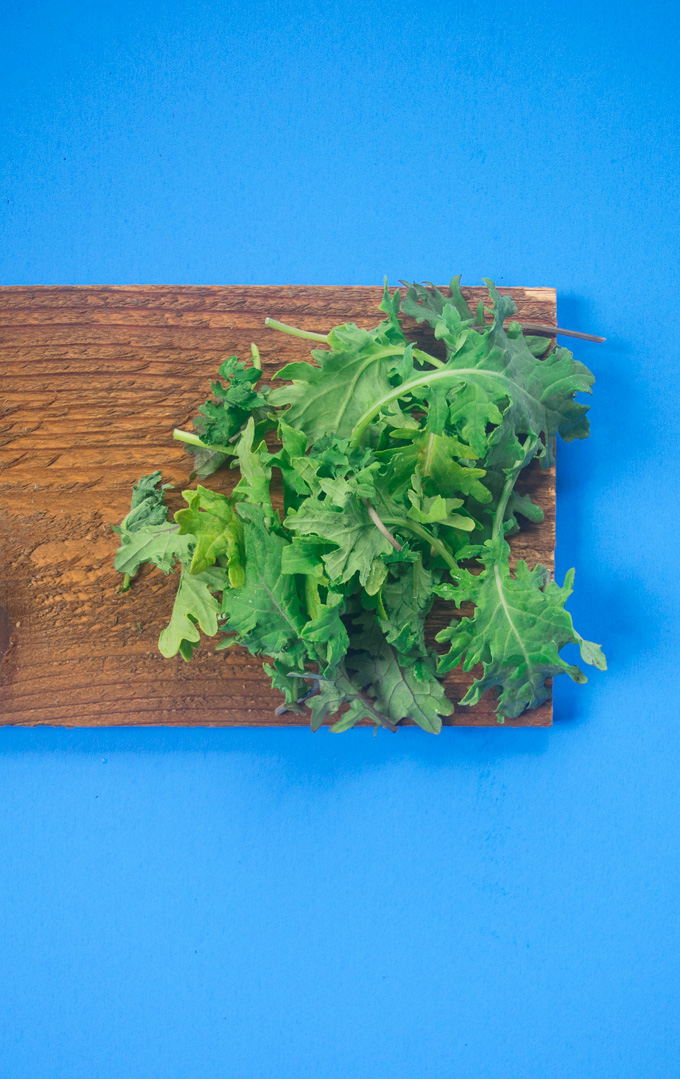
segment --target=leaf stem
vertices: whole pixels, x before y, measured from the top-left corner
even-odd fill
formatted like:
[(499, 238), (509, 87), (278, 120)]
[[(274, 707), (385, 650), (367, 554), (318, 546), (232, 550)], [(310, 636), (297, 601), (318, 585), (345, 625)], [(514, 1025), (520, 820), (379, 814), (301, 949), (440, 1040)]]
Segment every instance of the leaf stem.
[(317, 581), (310, 575), (305, 575), (305, 597), (308, 611), (312, 620), (317, 619), (321, 613), (321, 605)]
[(368, 499), (362, 499), (374, 524), (385, 537), (395, 550), (400, 551), (404, 548), (389, 531)]
[(445, 362), (437, 358), (422, 350), (413, 348), (413, 355), (418, 358), (423, 362), (427, 362), (438, 368), (442, 368), (445, 367)]
[(536, 450), (537, 442), (536, 437), (531, 437), (524, 443), (524, 455), (515, 462), (511, 469), (507, 470), (507, 477), (500, 496), (498, 504), (494, 513), (493, 521), (492, 538), (495, 539), (504, 535), (503, 527), (505, 514), (510, 496), (516, 483), (519, 473), (522, 469), (533, 457)]
[(328, 343), (328, 335), (321, 334), (303, 330), (273, 319), (268, 317), (265, 320), (265, 325), (269, 327), (290, 335), (306, 339)]
[[(562, 328), (561, 327), (529, 322), (523, 322), (513, 318), (508, 321), (519, 323), (525, 333), (552, 336), (565, 336), (598, 343), (603, 343), (607, 340), (605, 337), (594, 335)], [(482, 323), (472, 326), (473, 329), (483, 332), (491, 328), (493, 323)]]
[(444, 543), (416, 522), (403, 518), (385, 518), (383, 524), (399, 527), (410, 531), (424, 540), (442, 557), (447, 564), (454, 575), (458, 568), (456, 560), (450, 551)]
[[(300, 329), (267, 317), (264, 324), (269, 327), (300, 338), (329, 343), (330, 334), (326, 335)], [(423, 362), (427, 362), (436, 367), (444, 367), (444, 362), (422, 350), (413, 348), (413, 354)], [(408, 342), (403, 346), (385, 349), (382, 355), (398, 355), (404, 352)]]
[(229, 447), (221, 445), (207, 445), (195, 434), (178, 429), (173, 429), (173, 438), (183, 443), (194, 446), (230, 455), (235, 455), (234, 447)]
[(430, 371), (396, 387), (383, 396), (360, 417), (354, 428), (351, 440), (353, 444), (357, 444), (366, 428), (384, 407), (400, 397), (407, 395), (411, 390), (442, 379), (451, 379), (455, 381), (466, 381), (460, 376), (471, 375), (483, 375), (505, 383), (509, 380), (500, 373), (477, 367), (475, 368), (461, 368)]
[(510, 495), (516, 482), (518, 471), (516, 466), (506, 479), (494, 516), (493, 523), (492, 538), (496, 539), (499, 535), (503, 536), (503, 526), (505, 513)]

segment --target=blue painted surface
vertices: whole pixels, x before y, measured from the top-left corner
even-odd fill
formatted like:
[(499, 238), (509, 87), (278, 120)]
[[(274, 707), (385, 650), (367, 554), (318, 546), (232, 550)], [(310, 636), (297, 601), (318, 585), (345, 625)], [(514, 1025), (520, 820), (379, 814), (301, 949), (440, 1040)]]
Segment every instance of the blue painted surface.
[(262, 283), (365, 284), (411, 277), (557, 286), (561, 322), (608, 336), (606, 346), (579, 345), (575, 354), (597, 372), (592, 438), (559, 450), (558, 576), (577, 566), (572, 612), (581, 633), (605, 645), (611, 670), (581, 687), (557, 684), (555, 727), (548, 731), (447, 731), (435, 740), (414, 729), (390, 735), (221, 730), (0, 730), (0, 1076), (7, 1079), (288, 1079), (414, 1079), (644, 1079), (678, 1076), (678, 706), (672, 669), (678, 645), (678, 349), (674, 307), (678, 289), (678, 15), (673, 3), (498, 4), (246, 5), (139, 2), (58, 3), (24, 3), (5, 16), (2, 52), (1, 283)]

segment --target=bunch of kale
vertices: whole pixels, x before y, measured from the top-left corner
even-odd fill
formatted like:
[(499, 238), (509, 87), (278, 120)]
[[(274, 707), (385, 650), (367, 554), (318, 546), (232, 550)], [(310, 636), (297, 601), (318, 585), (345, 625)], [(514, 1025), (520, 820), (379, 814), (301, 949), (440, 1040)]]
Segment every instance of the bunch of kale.
[[(335, 716), (331, 731), (344, 731), (363, 719), (392, 729), (407, 718), (434, 734), (453, 709), (440, 679), (460, 662), (467, 671), (480, 662), (482, 671), (460, 703), (473, 705), (488, 688), (497, 687), (499, 721), (541, 704), (549, 695), (546, 678), (564, 672), (581, 682), (585, 675), (558, 655), (567, 643), (578, 643), (584, 662), (605, 668), (600, 647), (580, 638), (565, 607), (572, 586), (573, 570), (560, 588), (543, 566), (510, 568), (507, 536), (518, 529), (518, 516), (540, 522), (541, 508), (515, 490), (519, 473), (536, 458), (544, 468), (552, 464), (554, 436), (569, 440), (588, 436), (587, 407), (574, 399), (577, 392), (589, 392), (594, 376), (563, 347), (547, 352), (550, 340), (526, 335), (512, 317), (517, 307), (488, 281), (493, 322), (487, 323), (482, 305), (471, 313), (454, 277), (449, 298), (436, 288), (408, 284), (404, 300), (386, 289), (380, 307), (387, 317), (370, 332), (348, 322), (323, 336), (269, 323), (327, 346), (312, 350), (313, 362), (290, 363), (275, 376), (289, 383), (275, 388), (262, 384), (258, 350), (248, 366), (232, 356), (221, 365), (211, 400), (201, 407), (192, 433), (175, 432), (194, 456), (195, 475), (204, 478), (223, 465), (240, 468), (240, 479), (228, 497), (200, 485), (182, 494), (187, 504), (170, 523), (158, 472), (145, 477), (134, 487), (131, 511), (117, 528), (121, 541), (114, 566), (130, 580), (145, 561), (167, 573), (179, 567), (179, 583), (171, 619), (158, 642), (162, 654), (190, 659), (201, 635), (225, 635), (216, 648), (238, 645), (259, 656), (288, 709), (310, 708), (312, 729)], [(467, 618), (454, 613), (449, 627), (437, 636), (451, 648), (441, 657), (426, 644), (425, 623), (436, 596), (474, 608)], [(446, 351), (444, 360), (418, 349), (404, 335), (400, 314), (428, 323)], [(272, 474), (278, 473), (283, 493), (282, 511), (271, 503)]]

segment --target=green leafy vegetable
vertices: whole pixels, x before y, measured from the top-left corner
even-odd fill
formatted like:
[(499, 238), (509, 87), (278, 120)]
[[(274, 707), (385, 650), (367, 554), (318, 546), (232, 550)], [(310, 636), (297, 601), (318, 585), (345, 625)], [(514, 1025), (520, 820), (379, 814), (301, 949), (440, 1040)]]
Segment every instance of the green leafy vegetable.
[(333, 431), (339, 436), (351, 437), (356, 422), (378, 397), (388, 392), (390, 388), (388, 376), (397, 358), (403, 355), (406, 341), (393, 345), (380, 327), (371, 333), (349, 323), (332, 331), (328, 337), (329, 349), (311, 351), (318, 367), (305, 362), (289, 364), (278, 373), (278, 377), (292, 380), (290, 385), (273, 390), (269, 400), (274, 406), (289, 405), (285, 423), (297, 428), (313, 439), (321, 438), (327, 431)]
[(169, 625), (161, 633), (159, 639), (159, 650), (167, 659), (180, 652), (185, 660), (191, 659), (194, 649), (200, 640), (199, 627), (207, 636), (214, 636), (218, 630), (218, 617), (220, 610), (220, 605), (214, 593), (228, 588), (227, 573), (217, 567), (213, 567), (199, 574), (194, 574), (184, 564), (181, 568), (180, 580)]
[[(371, 331), (349, 322), (322, 335), (268, 320), (269, 327), (315, 342), (310, 363), (302, 359), (279, 370), (276, 388), (263, 383), (259, 353), (253, 344), (250, 365), (232, 355), (221, 364), (210, 398), (198, 409), (193, 432), (174, 431), (193, 458), (194, 474), (204, 478), (223, 466), (238, 467), (240, 477), (228, 497), (200, 485), (182, 493), (186, 504), (170, 522), (159, 471), (143, 477), (133, 488), (130, 510), (116, 529), (121, 541), (113, 564), (124, 576), (124, 591), (145, 562), (167, 574), (178, 569), (178, 587), (170, 621), (158, 640), (163, 656), (190, 659), (202, 636), (218, 637), (217, 650), (239, 645), (260, 658), (285, 702), (278, 711), (308, 709), (314, 731), (327, 721), (337, 733), (364, 721), (394, 730), (406, 719), (435, 734), (453, 709), (441, 683), (448, 670), (482, 667), (459, 706), (474, 705), (487, 690), (497, 692), (499, 722), (541, 704), (549, 694), (547, 680), (560, 673), (585, 682), (583, 671), (559, 655), (566, 644), (577, 645), (584, 663), (606, 669), (601, 648), (577, 634), (565, 605), (572, 588), (573, 570), (560, 588), (544, 567), (519, 562), (513, 572), (507, 538), (527, 521), (542, 521), (542, 509), (516, 490), (517, 477), (535, 460), (544, 468), (552, 465), (555, 435), (567, 441), (588, 436), (587, 408), (575, 395), (590, 392), (594, 377), (567, 351), (521, 329), (514, 304), (487, 281), (491, 306), (471, 312), (455, 277), (448, 291), (407, 282), (404, 296), (385, 287), (380, 308), (386, 317)], [(464, 609), (436, 639), (449, 650), (441, 655), (428, 644), (427, 620), (436, 596)], [(403, 316), (425, 324), (446, 352), (444, 359), (417, 347), (406, 337)], [(282, 481), (283, 506), (271, 494), (275, 475)]]
[(118, 526), (113, 526), (114, 531), (120, 535), (121, 543), (114, 561), (114, 568), (125, 575), (124, 591), (128, 588), (131, 580), (136, 574), (143, 563), (148, 562), (167, 573), (172, 569), (176, 558), (182, 561), (186, 559), (189, 549), (189, 540), (181, 538), (179, 528), (168, 523), (168, 513), (163, 494), (171, 485), (160, 485), (161, 473), (157, 471), (144, 477), (133, 488), (130, 510)]

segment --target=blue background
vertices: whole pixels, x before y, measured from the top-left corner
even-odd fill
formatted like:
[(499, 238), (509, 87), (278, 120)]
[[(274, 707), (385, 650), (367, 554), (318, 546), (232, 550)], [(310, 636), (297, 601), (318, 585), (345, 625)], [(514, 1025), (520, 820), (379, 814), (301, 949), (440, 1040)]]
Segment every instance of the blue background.
[(0, 730), (0, 1076), (4, 1079), (305, 1079), (515, 1079), (657, 1079), (678, 1074), (678, 704), (673, 664), (678, 642), (678, 242), (678, 13), (672, 3), (442, 4), (236, 4), (110, 0), (97, 4), (21, 2), (3, 17), (0, 283), (258, 283), (377, 284), (409, 277), (556, 286), (561, 323), (608, 336), (606, 346), (579, 345), (575, 353), (597, 373), (590, 441), (559, 448), (558, 577), (575, 564), (574, 620), (582, 634), (604, 644), (611, 668), (581, 688), (559, 681), (553, 730), (447, 730), (437, 740), (414, 730), (334, 736), (301, 730)]

